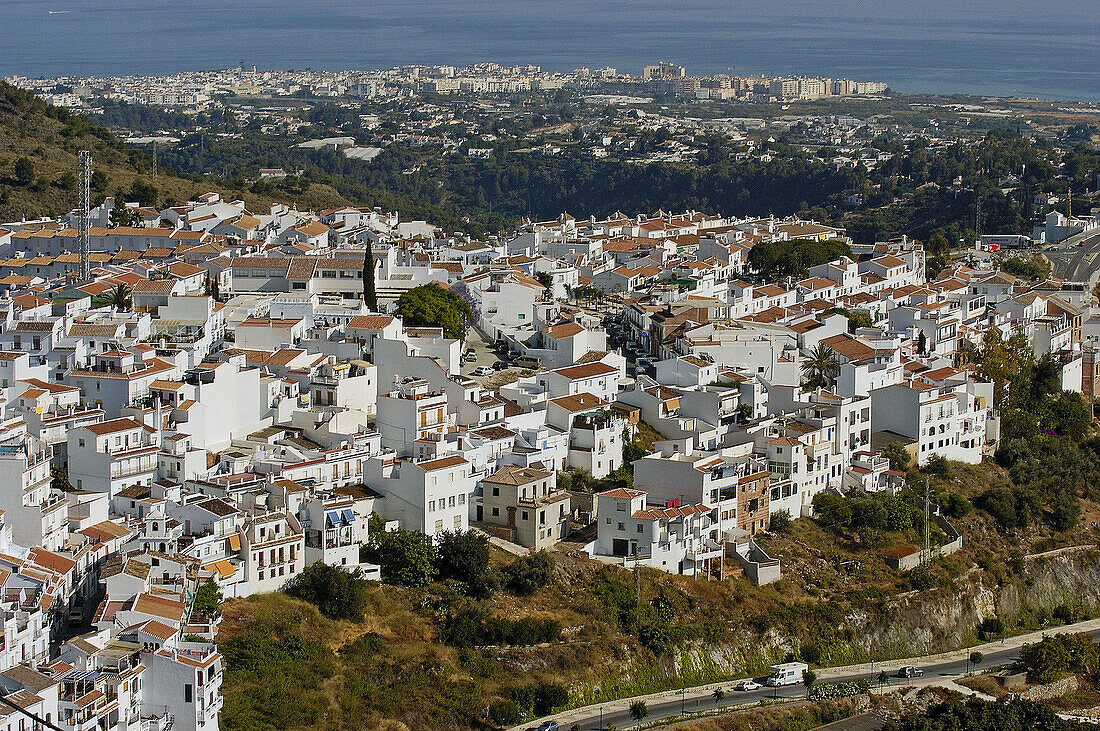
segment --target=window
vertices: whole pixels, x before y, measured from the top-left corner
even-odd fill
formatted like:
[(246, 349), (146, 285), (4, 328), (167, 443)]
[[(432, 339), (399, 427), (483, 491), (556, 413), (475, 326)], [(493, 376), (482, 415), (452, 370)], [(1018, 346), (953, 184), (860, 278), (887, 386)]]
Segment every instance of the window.
[(617, 526), (617, 530), (621, 531), (625, 530), (625, 526), (623, 522), (619, 522)]
[(636, 527), (636, 532), (638, 533), (642, 533), (643, 531), (643, 525), (639, 523)]
[(184, 685), (184, 699), (185, 703), (193, 703), (193, 685), (189, 683)]
[(499, 508), (495, 507), (493, 508), (492, 509), (492, 514), (495, 518), (499, 516)]
[(522, 515), (521, 516), (522, 520), (526, 521), (529, 519), (529, 515), (528, 511), (522, 511)]

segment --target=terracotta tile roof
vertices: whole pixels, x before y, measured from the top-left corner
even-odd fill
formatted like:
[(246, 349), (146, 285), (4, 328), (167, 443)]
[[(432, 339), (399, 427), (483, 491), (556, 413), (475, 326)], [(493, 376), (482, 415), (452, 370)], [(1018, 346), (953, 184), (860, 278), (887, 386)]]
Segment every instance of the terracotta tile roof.
[(432, 471), (449, 468), (460, 465), (467, 464), (467, 460), (460, 456), (452, 455), (417, 463), (417, 466), (426, 471)]
[(606, 497), (614, 499), (629, 499), (647, 494), (643, 491), (630, 488), (616, 488), (601, 493), (597, 493), (596, 497)]
[(617, 369), (607, 364), (600, 362), (594, 362), (560, 368), (552, 371), (572, 380), (592, 378), (613, 373), (617, 373)]
[(130, 418), (125, 417), (104, 422), (86, 425), (84, 428), (96, 435), (101, 435), (133, 429), (142, 428), (148, 431), (152, 432), (153, 430), (145, 425)]

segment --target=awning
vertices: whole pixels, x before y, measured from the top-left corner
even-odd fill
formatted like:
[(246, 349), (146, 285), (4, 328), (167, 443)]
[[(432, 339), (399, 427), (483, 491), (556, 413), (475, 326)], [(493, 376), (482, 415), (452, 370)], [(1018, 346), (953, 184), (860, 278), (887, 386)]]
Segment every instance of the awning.
[(355, 517), (354, 512), (350, 509), (344, 509), (342, 512), (342, 516), (344, 520), (347, 525), (351, 525), (355, 523)]
[(228, 546), (230, 551), (237, 552), (241, 550), (241, 545), (240, 536), (235, 534), (228, 537)]
[(205, 570), (217, 573), (221, 579), (225, 579), (232, 578), (235, 574), (235, 570), (232, 564), (226, 560), (219, 560), (203, 566)]

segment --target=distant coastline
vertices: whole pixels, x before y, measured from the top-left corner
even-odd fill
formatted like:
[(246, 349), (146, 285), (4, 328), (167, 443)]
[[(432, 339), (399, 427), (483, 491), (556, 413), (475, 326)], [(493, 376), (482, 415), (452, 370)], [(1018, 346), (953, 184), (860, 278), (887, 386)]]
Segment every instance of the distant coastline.
[[(784, 3), (689, 0), (676, 4), (637, 0), (625, 12), (622, 3), (594, 0), (581, 12), (568, 0), (459, 0), (443, 5), (425, 0), (362, 3), (349, 0), (321, 0), (304, 5), (258, 0), (229, 4), (205, 0), (183, 0), (167, 8), (126, 0), (102, 7), (62, 0), (44, 12), (39, 2), (20, 0), (4, 5), (8, 44), (0, 58), (0, 75), (28, 76), (162, 74), (230, 66), (243, 59), (262, 68), (384, 68), (412, 63), (465, 65), (491, 60), (504, 64), (533, 63), (552, 70), (610, 66), (636, 73), (643, 64), (659, 58), (674, 61), (701, 75), (726, 72), (878, 79), (900, 93), (965, 94), (1100, 102), (1100, 36), (1086, 19), (1095, 16), (1095, 6), (1084, 0), (1068, 0), (1044, 7), (1041, 13), (1012, 0), (975, 2), (963, 5), (926, 0), (902, 3), (871, 0), (838, 13), (833, 5), (814, 0)], [(58, 39), (58, 43), (41, 44), (43, 33)]]

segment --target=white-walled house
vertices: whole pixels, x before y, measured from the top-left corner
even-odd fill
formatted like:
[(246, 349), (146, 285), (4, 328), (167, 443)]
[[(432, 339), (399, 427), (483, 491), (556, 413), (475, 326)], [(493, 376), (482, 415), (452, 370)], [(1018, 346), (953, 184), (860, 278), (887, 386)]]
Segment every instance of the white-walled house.
[(156, 476), (158, 467), (157, 455), (160, 448), (159, 432), (146, 425), (129, 418), (121, 418), (72, 429), (68, 434), (69, 480), (77, 489), (108, 493), (112, 498), (127, 487), (135, 485), (150, 485)]
[(705, 572), (710, 560), (722, 558), (724, 551), (721, 544), (707, 537), (711, 530), (711, 508), (701, 504), (667, 505), (647, 505), (647, 493), (637, 489), (619, 488), (596, 495), (598, 523), (597, 538), (590, 548), (591, 555), (618, 558), (627, 566), (646, 566), (674, 573), (695, 576)]
[(474, 485), (468, 461), (461, 456), (453, 455), (417, 462), (402, 460), (391, 454), (373, 458), (367, 464), (367, 484), (383, 495), (380, 505), (382, 518), (399, 522), (400, 528), (419, 531), (434, 538), (444, 531), (464, 531), (468, 529)]

